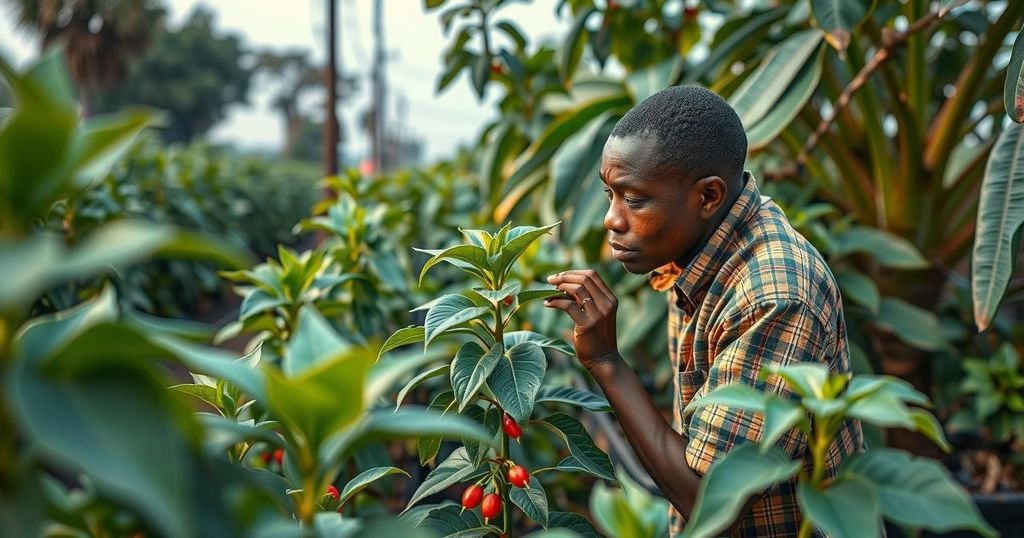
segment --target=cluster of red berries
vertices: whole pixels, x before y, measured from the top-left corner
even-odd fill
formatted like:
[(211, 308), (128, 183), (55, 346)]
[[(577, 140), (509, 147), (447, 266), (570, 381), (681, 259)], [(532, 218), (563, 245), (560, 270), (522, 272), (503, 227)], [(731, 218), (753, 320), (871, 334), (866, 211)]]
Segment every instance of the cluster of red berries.
[(265, 465), (269, 465), (271, 461), (275, 462), (276, 464), (281, 465), (283, 460), (283, 449), (276, 449), (272, 452), (264, 452), (262, 455), (262, 460)]
[[(481, 505), (481, 512), (485, 520), (493, 518), (501, 513), (503, 502), (501, 496), (496, 493), (490, 493), (485, 496), (483, 487), (478, 484), (472, 484), (464, 492), (462, 498), (462, 506), (466, 509), (473, 509)], [(507, 479), (514, 486), (521, 488), (526, 488), (530, 480), (530, 475), (526, 468), (520, 465), (513, 465), (507, 472)]]

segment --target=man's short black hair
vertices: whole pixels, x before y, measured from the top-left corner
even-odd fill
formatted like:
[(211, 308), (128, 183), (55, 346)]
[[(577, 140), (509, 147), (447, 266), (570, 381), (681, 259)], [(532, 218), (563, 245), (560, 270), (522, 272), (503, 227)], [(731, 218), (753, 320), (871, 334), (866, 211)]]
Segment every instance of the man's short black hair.
[(735, 110), (722, 98), (706, 88), (695, 86), (673, 86), (660, 91), (645, 99), (625, 114), (614, 127), (611, 136), (622, 138), (633, 136), (651, 136), (656, 144), (655, 163), (658, 168), (681, 174), (688, 181), (710, 176), (720, 176), (732, 185), (741, 185), (747, 148), (746, 134)]

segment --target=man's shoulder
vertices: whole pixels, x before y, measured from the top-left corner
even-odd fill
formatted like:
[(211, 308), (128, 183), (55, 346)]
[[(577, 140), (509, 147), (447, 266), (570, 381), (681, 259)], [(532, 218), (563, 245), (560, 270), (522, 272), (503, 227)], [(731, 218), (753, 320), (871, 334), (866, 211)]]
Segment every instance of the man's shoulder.
[(840, 297), (837, 284), (824, 258), (810, 242), (792, 227), (783, 211), (773, 202), (769, 200), (762, 203), (760, 208), (738, 231), (733, 250), (727, 263), (729, 278), (723, 285), (733, 288), (740, 302), (752, 305), (772, 300), (802, 301), (811, 307), (823, 309), (827, 319), (836, 315), (831, 310), (838, 308)]

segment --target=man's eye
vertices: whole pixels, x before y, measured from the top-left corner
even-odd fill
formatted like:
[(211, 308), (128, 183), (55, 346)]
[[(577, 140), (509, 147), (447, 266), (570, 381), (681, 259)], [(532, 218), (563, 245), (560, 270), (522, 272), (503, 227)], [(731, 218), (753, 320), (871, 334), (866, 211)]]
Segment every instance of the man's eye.
[(603, 190), (606, 196), (609, 200), (612, 198), (612, 193), (610, 189), (606, 187)]
[(624, 199), (628, 207), (636, 207), (642, 204), (644, 200), (643, 200), (639, 198), (633, 198), (627, 197)]

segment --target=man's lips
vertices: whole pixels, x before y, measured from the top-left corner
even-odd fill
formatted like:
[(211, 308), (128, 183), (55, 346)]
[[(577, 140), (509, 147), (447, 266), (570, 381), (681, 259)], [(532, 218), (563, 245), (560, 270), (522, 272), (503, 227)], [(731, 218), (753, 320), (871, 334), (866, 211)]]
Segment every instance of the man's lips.
[(639, 253), (636, 251), (628, 248), (616, 242), (609, 242), (609, 244), (612, 248), (612, 257), (619, 261), (627, 261), (635, 257)]

